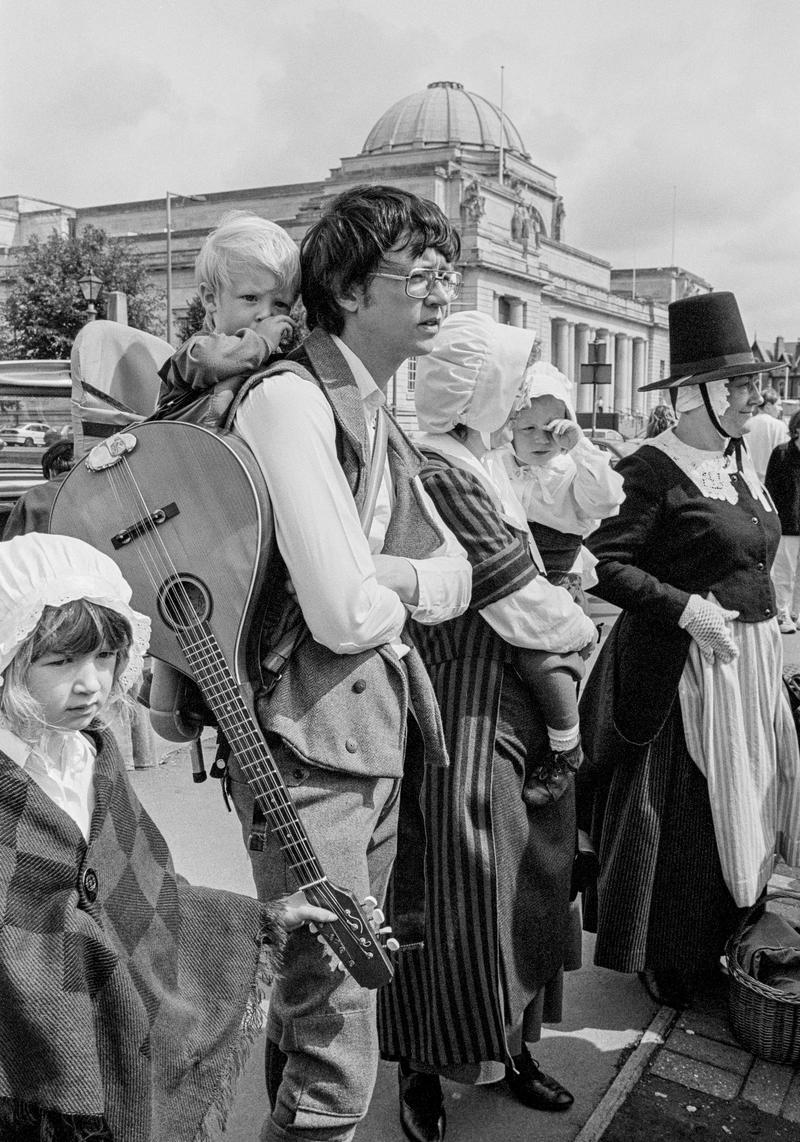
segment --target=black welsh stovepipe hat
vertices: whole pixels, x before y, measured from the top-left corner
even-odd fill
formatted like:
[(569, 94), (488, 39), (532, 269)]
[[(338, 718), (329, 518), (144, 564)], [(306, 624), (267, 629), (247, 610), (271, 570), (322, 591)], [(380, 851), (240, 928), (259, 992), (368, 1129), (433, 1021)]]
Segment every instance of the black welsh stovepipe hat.
[(640, 392), (690, 385), (698, 385), (721, 379), (728, 379), (743, 375), (769, 372), (784, 367), (778, 362), (757, 362), (748, 341), (734, 293), (722, 291), (696, 295), (669, 304), (670, 376), (641, 387)]

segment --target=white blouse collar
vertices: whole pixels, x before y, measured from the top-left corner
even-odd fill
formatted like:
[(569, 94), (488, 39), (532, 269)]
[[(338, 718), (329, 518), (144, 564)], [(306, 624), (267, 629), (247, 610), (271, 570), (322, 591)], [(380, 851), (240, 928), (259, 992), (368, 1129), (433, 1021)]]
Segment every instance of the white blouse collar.
[[(713, 451), (699, 449), (680, 440), (675, 434), (672, 427), (657, 436), (649, 439), (646, 443), (668, 456), (695, 485), (705, 498), (725, 501), (731, 504), (738, 503), (738, 491), (732, 478), (737, 472), (735, 454), (726, 455), (722, 449)], [(753, 497), (758, 500), (767, 511), (773, 510), (770, 500), (759, 480), (749, 453), (745, 448), (741, 451), (742, 475)]]

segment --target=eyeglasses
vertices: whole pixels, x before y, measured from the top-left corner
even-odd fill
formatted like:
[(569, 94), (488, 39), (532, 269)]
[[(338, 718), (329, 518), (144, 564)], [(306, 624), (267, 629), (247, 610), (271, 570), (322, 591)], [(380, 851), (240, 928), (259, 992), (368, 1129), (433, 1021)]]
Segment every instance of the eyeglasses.
[(386, 272), (376, 272), (373, 276), (405, 281), (405, 292), (408, 297), (416, 299), (426, 299), (432, 292), (438, 283), (447, 300), (453, 300), (458, 297), (461, 289), (462, 281), (461, 273), (454, 271), (441, 271), (420, 268), (411, 271), (408, 275), (395, 274)]

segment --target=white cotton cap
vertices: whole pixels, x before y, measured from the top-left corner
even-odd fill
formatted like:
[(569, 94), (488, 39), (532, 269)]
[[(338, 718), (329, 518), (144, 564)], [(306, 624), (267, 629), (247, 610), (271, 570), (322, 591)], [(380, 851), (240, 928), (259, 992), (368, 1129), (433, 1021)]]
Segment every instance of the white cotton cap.
[(530, 365), (526, 371), (521, 408), (529, 407), (532, 400), (544, 396), (551, 396), (563, 402), (566, 409), (566, 415), (568, 419), (576, 420), (575, 410), (572, 393), (573, 385), (567, 376), (558, 370), (554, 365), (540, 361)]
[[(711, 406), (718, 420), (724, 415), (729, 406), (729, 399), (728, 382), (725, 378), (705, 383)], [(696, 408), (704, 406), (700, 385), (683, 385), (677, 387), (676, 410), (677, 414), (691, 411)]]
[(518, 405), (524, 374), (536, 337), (534, 331), (498, 323), (487, 315), (476, 311), (464, 311), (450, 315), (443, 322), (431, 352), (418, 360), (415, 393), (416, 412), (420, 430), (438, 435), (448, 432), (458, 423), (481, 432), (490, 433), (500, 429)]
[(149, 643), (150, 619), (130, 608), (131, 589), (117, 566), (109, 557), (83, 541), (72, 537), (31, 532), (0, 543), (0, 673), (6, 669), (21, 645), (36, 627), (46, 606), (57, 607), (67, 602), (82, 598), (112, 610), (127, 619), (131, 627), (133, 639), (128, 663), (119, 679), (122, 690), (129, 688), (141, 674), (142, 660)]

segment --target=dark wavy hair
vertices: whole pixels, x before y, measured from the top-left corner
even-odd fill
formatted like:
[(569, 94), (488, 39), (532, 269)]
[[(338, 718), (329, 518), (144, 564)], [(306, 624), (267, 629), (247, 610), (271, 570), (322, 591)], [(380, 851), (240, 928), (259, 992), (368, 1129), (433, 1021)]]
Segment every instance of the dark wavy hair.
[(406, 235), (406, 247), (415, 258), (429, 247), (439, 252), (452, 264), (460, 255), (460, 237), (441, 209), (434, 203), (398, 188), (384, 185), (359, 185), (337, 196), (320, 219), (309, 229), (302, 241), (300, 250), (302, 293), (309, 330), (319, 326), (329, 333), (340, 334), (344, 327), (344, 314), (336, 298), (349, 294), (355, 288), (363, 288), (388, 252)]
[(800, 410), (797, 410), (790, 418), (788, 424), (789, 439), (792, 440), (796, 439), (800, 433)]

